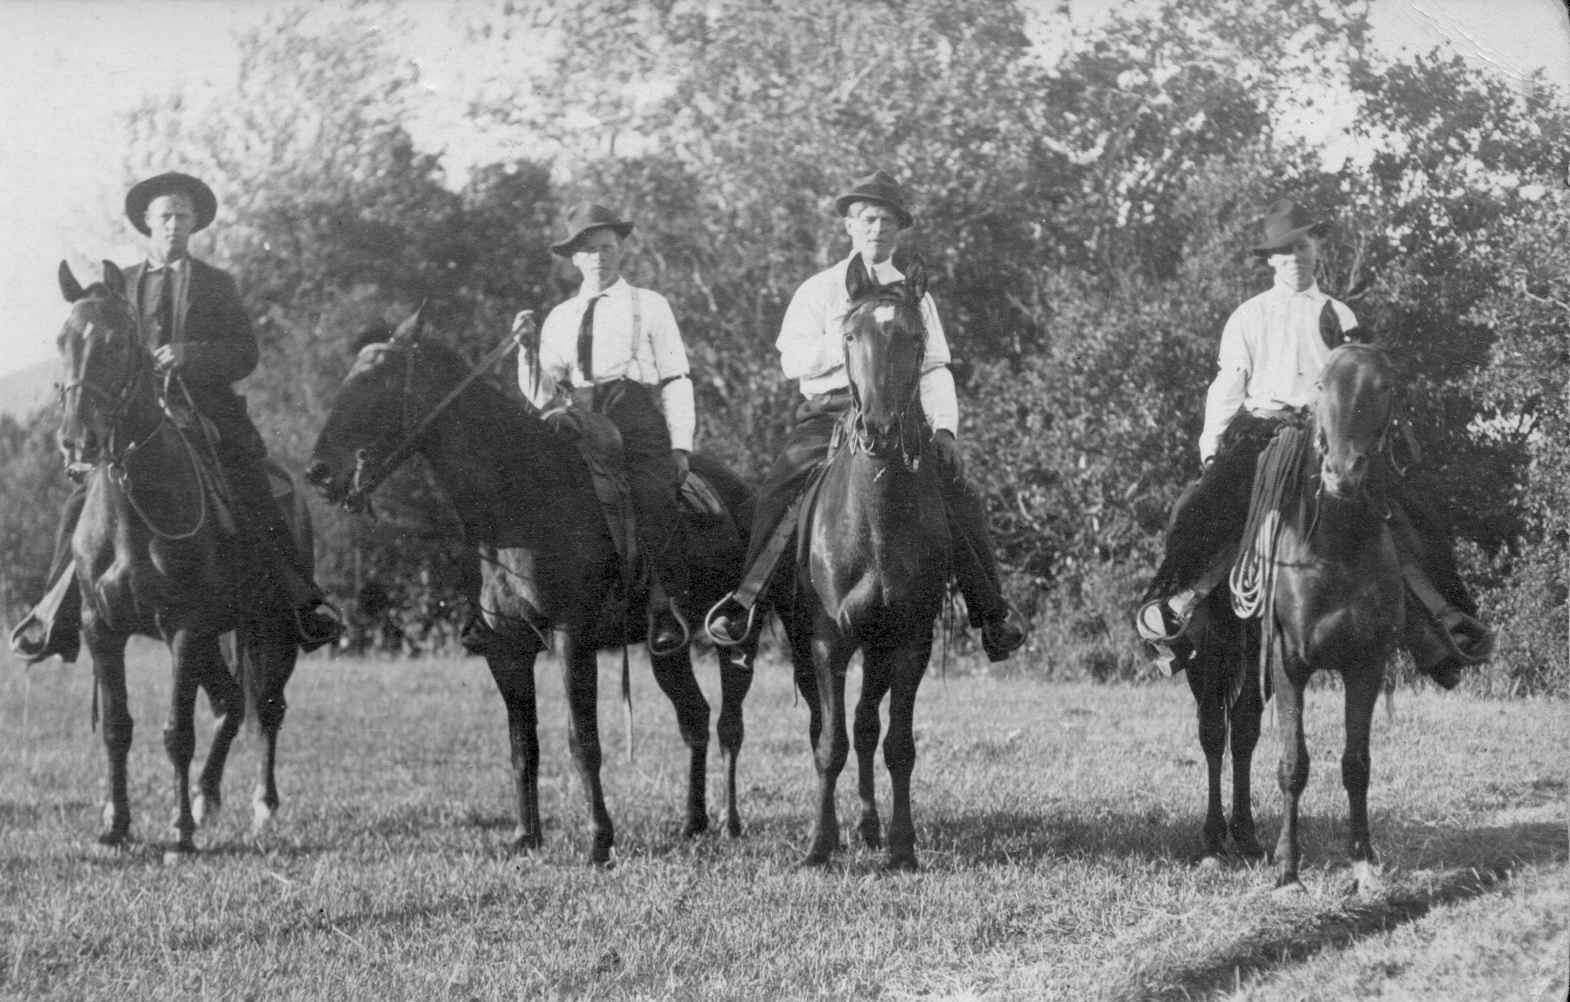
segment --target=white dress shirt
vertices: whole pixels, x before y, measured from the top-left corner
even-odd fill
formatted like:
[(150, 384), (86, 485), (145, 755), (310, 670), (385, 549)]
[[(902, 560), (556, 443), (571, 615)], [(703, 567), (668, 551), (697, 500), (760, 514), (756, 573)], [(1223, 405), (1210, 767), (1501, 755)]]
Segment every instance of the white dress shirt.
[(581, 292), (550, 310), (541, 329), (539, 357), (534, 360), (526, 350), (519, 353), (519, 384), (526, 397), (538, 408), (548, 406), (561, 383), (579, 387), (588, 385), (578, 362), (577, 345), (580, 323), (591, 299), (600, 298), (593, 319), (591, 362), (592, 380), (597, 385), (624, 378), (658, 389), (673, 449), (691, 450), (695, 428), (695, 402), (686, 350), (668, 300), (657, 292), (632, 286), (620, 279), (594, 297)]
[(1198, 444), (1202, 462), (1216, 453), (1222, 434), (1239, 409), (1263, 411), (1305, 407), (1313, 402), (1317, 394), (1317, 381), (1332, 349), (1324, 344), (1318, 328), (1324, 302), (1332, 303), (1344, 331), (1357, 325), (1350, 309), (1319, 290), (1316, 283), (1301, 292), (1280, 283), (1245, 302), (1230, 315), (1222, 334), (1218, 358), (1218, 371), (1207, 393), (1204, 427)]
[[(842, 323), (849, 311), (850, 301), (846, 286), (846, 273), (854, 254), (806, 280), (794, 294), (786, 310), (776, 343), (785, 377), (799, 380), (802, 395), (810, 397), (850, 386), (845, 366)], [(934, 302), (929, 293), (920, 301), (926, 339), (922, 374), (919, 386), (920, 398), (925, 417), (933, 429), (955, 432), (958, 424), (958, 406), (954, 382), (948, 364), (952, 358)], [(889, 260), (876, 266), (874, 280), (886, 284), (905, 277)]]

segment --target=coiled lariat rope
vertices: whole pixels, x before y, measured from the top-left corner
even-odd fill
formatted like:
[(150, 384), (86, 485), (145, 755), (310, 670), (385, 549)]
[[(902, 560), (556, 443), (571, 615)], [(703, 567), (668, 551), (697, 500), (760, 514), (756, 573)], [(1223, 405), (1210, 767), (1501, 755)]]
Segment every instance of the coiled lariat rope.
[(1277, 564), (1276, 551), (1283, 519), (1283, 509), (1302, 495), (1302, 474), (1305, 460), (1313, 454), (1311, 432), (1307, 428), (1282, 427), (1261, 454), (1257, 465), (1252, 502), (1242, 538), (1242, 547), (1233, 565), (1228, 580), (1233, 610), (1241, 620), (1258, 616), (1265, 610), (1274, 589)]

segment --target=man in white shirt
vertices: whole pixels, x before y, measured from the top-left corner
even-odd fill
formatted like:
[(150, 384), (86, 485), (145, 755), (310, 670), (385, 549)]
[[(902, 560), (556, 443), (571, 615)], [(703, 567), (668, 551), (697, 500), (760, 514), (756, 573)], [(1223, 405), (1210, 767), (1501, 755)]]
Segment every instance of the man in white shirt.
[(519, 382), (525, 396), (540, 409), (562, 401), (606, 415), (621, 433), (623, 461), (634, 505), (639, 537), (651, 566), (649, 643), (654, 654), (665, 654), (685, 646), (690, 633), (678, 607), (687, 590), (687, 573), (680, 541), (675, 491), (687, 475), (695, 425), (695, 404), (686, 351), (669, 302), (657, 292), (632, 286), (621, 277), (624, 243), (634, 226), (604, 206), (585, 203), (568, 210), (568, 238), (552, 246), (553, 253), (571, 260), (584, 277), (578, 294), (553, 308), (542, 325), (537, 353), (522, 350), (519, 356)]
[[(1326, 332), (1348, 332), (1358, 326), (1350, 308), (1319, 290), (1315, 275), (1323, 226), (1290, 199), (1276, 201), (1263, 221), (1264, 240), (1252, 250), (1274, 271), (1273, 287), (1238, 306), (1223, 327), (1216, 375), (1207, 393), (1204, 424), (1198, 445), (1204, 473), (1175, 504), (1167, 534), (1166, 553), (1136, 620), (1140, 635), (1158, 649), (1158, 662), (1179, 671), (1189, 650), (1184, 634), (1192, 612), (1216, 583), (1217, 560), (1239, 534), (1247, 517), (1257, 457), (1283, 422), (1302, 420), (1317, 394), (1317, 380), (1336, 343)], [(1420, 644), (1408, 630), (1408, 643), (1421, 669), (1452, 686), (1461, 665), (1484, 659), (1492, 646), (1491, 633), (1475, 618), (1476, 606), (1459, 576), (1448, 540), (1431, 519), (1415, 519), (1416, 509), (1398, 503), (1393, 528), (1410, 588), (1441, 631)], [(1399, 484), (1392, 484), (1393, 500), (1399, 500)]]
[[(779, 551), (766, 554), (772, 537), (813, 470), (826, 460), (834, 427), (851, 405), (841, 323), (850, 306), (845, 275), (849, 267), (865, 267), (875, 282), (888, 285), (905, 277), (891, 259), (901, 232), (913, 222), (899, 184), (885, 171), (876, 171), (835, 199), (852, 244), (851, 255), (803, 282), (788, 305), (776, 343), (785, 377), (798, 380), (803, 396), (789, 440), (760, 489), (742, 586), (711, 609), (707, 626), (718, 643), (739, 643), (755, 620), (754, 611)], [(980, 626), (987, 655), (995, 661), (1008, 657), (1025, 639), (1024, 622), (1004, 600), (982, 498), (965, 482), (957, 440), (958, 408), (947, 342), (931, 295), (920, 304), (927, 339), (918, 397), (931, 434), (930, 455), (937, 461), (955, 543), (954, 573), (974, 626)]]

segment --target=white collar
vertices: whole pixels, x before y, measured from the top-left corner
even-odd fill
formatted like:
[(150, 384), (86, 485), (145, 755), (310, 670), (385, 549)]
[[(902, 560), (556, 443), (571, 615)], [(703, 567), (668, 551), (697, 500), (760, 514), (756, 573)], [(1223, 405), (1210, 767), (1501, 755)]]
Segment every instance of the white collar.
[[(872, 265), (863, 257), (862, 264), (874, 280), (882, 284), (887, 284), (905, 279), (904, 273), (894, 265), (892, 256), (879, 264)], [(848, 270), (852, 261), (856, 257), (858, 252), (853, 249), (849, 255), (842, 262)]]
[(602, 289), (598, 292), (592, 294), (588, 293), (581, 288), (575, 297), (586, 302), (592, 299), (624, 294), (621, 290), (630, 287), (624, 276), (619, 278), (609, 286)]
[(181, 258), (167, 262), (162, 265), (156, 264), (149, 259), (145, 260), (145, 272), (150, 273), (165, 270), (172, 272), (183, 271), (189, 259), (188, 255)]
[(1278, 298), (1291, 298), (1299, 296), (1303, 296), (1313, 299), (1324, 295), (1319, 288), (1316, 280), (1303, 290), (1297, 290), (1278, 282), (1274, 282), (1270, 290), (1271, 294)]

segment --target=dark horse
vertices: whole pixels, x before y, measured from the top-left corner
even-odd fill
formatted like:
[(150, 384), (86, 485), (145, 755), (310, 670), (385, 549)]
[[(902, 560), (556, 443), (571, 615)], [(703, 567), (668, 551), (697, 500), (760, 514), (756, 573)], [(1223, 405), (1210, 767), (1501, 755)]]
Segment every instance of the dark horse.
[(1341, 673), (1345, 696), (1345, 742), (1341, 770), (1350, 808), (1349, 852), (1356, 887), (1368, 893), (1377, 886), (1367, 812), (1372, 714), (1405, 616), (1401, 565), (1390, 526), (1389, 451), (1395, 394), (1394, 370), (1382, 349), (1351, 342), (1334, 349), (1323, 371), (1311, 428), (1283, 428), (1260, 457), (1258, 478), (1281, 484), (1280, 502), (1269, 511), (1260, 508), (1258, 485), (1241, 562), (1232, 574), (1232, 604), (1259, 616), (1255, 630), (1213, 627), (1202, 641), (1190, 681), (1200, 699), (1201, 734), (1211, 772), (1211, 799), (1206, 828), (1207, 848), (1217, 852), (1220, 833), (1219, 764), (1230, 709), (1236, 789), (1231, 833), (1247, 854), (1257, 854), (1246, 781), (1263, 705), (1249, 654), (1256, 644), (1268, 669), (1264, 697), (1276, 696), (1283, 739), (1277, 780), (1284, 798), (1283, 821), (1275, 851), (1278, 887), (1299, 887), (1299, 801), (1309, 776), (1309, 758), (1303, 731), (1303, 694), (1311, 674), (1322, 669)]
[[(644, 641), (643, 587), (630, 588), (586, 463), (575, 442), (499, 387), (483, 380), (463, 386), (467, 367), (453, 350), (423, 338), (420, 311), (403, 321), (389, 342), (365, 346), (347, 376), (317, 441), (307, 478), (331, 502), (363, 507), (358, 470), (368, 465), (384, 470), (411, 446), (425, 458), (456, 509), (468, 541), (477, 548), (482, 577), (479, 599), (485, 641), (479, 645), (506, 707), (519, 818), (513, 848), (526, 852), (543, 844), (538, 797), (539, 752), (534, 667), (537, 656), (559, 638), (569, 711), (569, 745), (582, 781), (592, 822), (591, 863), (606, 863), (615, 838), (600, 781), (601, 750), (596, 710), (598, 649)], [(692, 468), (717, 492), (726, 511), (719, 514), (685, 513), (692, 607), (682, 610), (692, 623), (736, 582), (744, 554), (752, 495), (745, 485), (711, 458), (694, 454)], [(690, 751), (685, 834), (708, 828), (705, 794), (709, 707), (695, 679), (689, 651), (651, 658), (656, 680), (676, 709), (679, 730)], [(733, 836), (742, 830), (736, 800), (736, 759), (743, 738), (742, 701), (750, 685), (749, 650), (718, 650), (723, 704), (716, 731), (727, 762), (727, 828)]]
[[(82, 635), (93, 660), (109, 766), (109, 796), (100, 843), (119, 846), (127, 839), (131, 818), (127, 786), (127, 757), (134, 729), (128, 706), (124, 655), (128, 638), (136, 633), (164, 640), (171, 652), (174, 680), (164, 742), (174, 773), (178, 809), (174, 822), (177, 852), (193, 852), (195, 828), (219, 808), (222, 773), (230, 746), (249, 708), (265, 736), (260, 779), (253, 800), (253, 831), (265, 827), (279, 805), (274, 773), (277, 734), (285, 712), (283, 690), (295, 666), (294, 619), (290, 609), (252, 591), (254, 562), (225, 520), (229, 515), (212, 490), (220, 474), (207, 465), (195, 416), (177, 411), (166, 398), (150, 352), (142, 345), (121, 270), (106, 260), (103, 281), (84, 290), (63, 262), (59, 287), (72, 308), (57, 340), (66, 368), (59, 444), (73, 470), (86, 476), (86, 498), (72, 541), (76, 579), (83, 598)], [(205, 690), (218, 722), (193, 802), (188, 776), (195, 749), (194, 710), (198, 689)], [(237, 630), (237, 681), (220, 651), (220, 635)]]
[(828, 461), (805, 500), (792, 600), (775, 604), (783, 613), (792, 647), (796, 682), (810, 708), (809, 732), (819, 779), (818, 806), (808, 865), (822, 865), (839, 846), (834, 786), (848, 756), (844, 694), (847, 664), (858, 649), (863, 653), (862, 686), (853, 724), (862, 814), (857, 828), (868, 847), (880, 845), (880, 825), (875, 796), (874, 761), (880, 734), (880, 702), (890, 694), (889, 729), (883, 748), (893, 793), (888, 839), (890, 868), (916, 869), (915, 834), (910, 805), (910, 779), (915, 761), (914, 702), (932, 650), (934, 627), (950, 572), (950, 537), (935, 463), (922, 456), (927, 435), (918, 399), (925, 335), (920, 309), (926, 281), (918, 264), (902, 283), (875, 286), (860, 266), (847, 269), (851, 306), (842, 328), (853, 404), (837, 431)]

